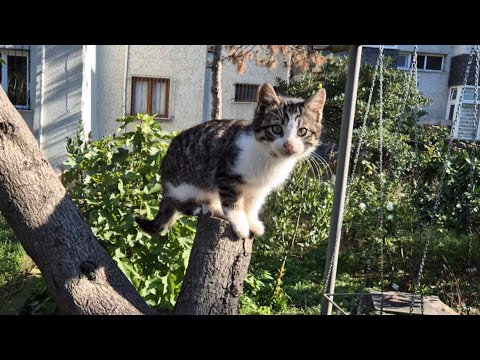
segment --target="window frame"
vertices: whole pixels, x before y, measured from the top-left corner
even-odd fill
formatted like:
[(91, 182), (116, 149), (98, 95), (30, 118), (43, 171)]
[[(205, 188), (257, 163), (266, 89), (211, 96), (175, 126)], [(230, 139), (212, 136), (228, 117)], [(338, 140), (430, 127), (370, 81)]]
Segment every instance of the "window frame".
[[(443, 72), (444, 67), (445, 63), (445, 56), (440, 54), (426, 54), (420, 53), (422, 54), (418, 54), (418, 56), (424, 56), (425, 58), (424, 64), (423, 68), (418, 68), (418, 66), (417, 65), (417, 70), (427, 72)], [(428, 62), (428, 57), (440, 57), (442, 62), (441, 61), (441, 65), (440, 70), (431, 69), (427, 69), (426, 67)]]
[(1, 70), (1, 80), (0, 85), (3, 89), (6, 95), (8, 96), (8, 56), (26, 57), (26, 89), (27, 105), (14, 105), (16, 109), (21, 110), (31, 110), (30, 82), (30, 50), (20, 49), (0, 48), (0, 53), (2, 58), (5, 62), (5, 64), (0, 64)]
[[(260, 84), (248, 83), (234, 83), (234, 93), (233, 102), (237, 104), (254, 104), (258, 102), (258, 94), (260, 86)], [(250, 101), (245, 100), (241, 100), (237, 101), (237, 86), (247, 86), (256, 87), (255, 92), (255, 99)]]
[[(449, 100), (447, 106), (446, 119), (448, 119), (449, 111), (451, 105), (454, 105), (454, 112), (452, 120), (452, 126), (455, 119), (455, 115), (457, 111), (459, 103), (459, 100), (462, 89), (463, 86), (456, 86), (450, 87), (449, 94)], [(461, 110), (460, 112), (460, 118), (455, 127), (453, 134), (454, 139), (466, 141), (480, 141), (480, 126), (477, 124), (477, 131), (476, 135), (474, 139), (460, 138), (459, 135), (461, 116)], [(477, 121), (478, 123), (480, 120), (480, 93), (479, 98), (477, 104), (478, 108)], [(470, 100), (467, 100), (464, 98), (461, 105), (466, 104), (474, 105), (474, 99)], [(474, 86), (468, 85), (464, 87), (467, 89), (474, 89)], [(452, 99), (453, 94), (456, 89), (456, 98)]]
[(411, 66), (411, 63), (412, 55), (414, 55), (408, 52), (399, 52), (398, 56), (406, 56), (406, 67), (399, 67), (397, 64), (397, 69), (400, 70), (409, 70)]
[(171, 106), (170, 102), (171, 98), (171, 86), (172, 82), (171, 78), (167, 77), (148, 76), (132, 75), (131, 78), (131, 93), (130, 100), (131, 98), (130, 115), (132, 116), (136, 116), (137, 112), (135, 112), (135, 95), (136, 97), (135, 86), (137, 81), (147, 81), (147, 109), (146, 113), (152, 115), (153, 105), (153, 84), (156, 82), (166, 82), (165, 107), (166, 114), (158, 114), (153, 119), (160, 120), (169, 120), (172, 118), (171, 111)]
[[(444, 69), (446, 56), (442, 54), (435, 54), (417, 53), (417, 57), (420, 56), (426, 57), (424, 62), (423, 67), (418, 67), (418, 61), (417, 64), (417, 70), (421, 72), (425, 72), (438, 73), (444, 72)], [(428, 61), (428, 57), (440, 57), (442, 61), (440, 70), (429, 69), (425, 69)], [(407, 67), (398, 67), (397, 65), (397, 70), (401, 70), (405, 71), (410, 69), (412, 63), (413, 53), (409, 52), (401, 51), (398, 56), (403, 55), (407, 55)]]

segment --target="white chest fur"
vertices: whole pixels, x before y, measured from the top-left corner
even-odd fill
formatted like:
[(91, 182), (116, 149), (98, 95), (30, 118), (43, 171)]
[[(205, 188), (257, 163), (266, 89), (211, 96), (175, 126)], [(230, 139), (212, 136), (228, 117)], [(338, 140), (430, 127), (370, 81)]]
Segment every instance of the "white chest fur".
[(274, 157), (270, 154), (270, 150), (263, 144), (257, 142), (253, 135), (241, 135), (238, 139), (236, 143), (240, 150), (234, 171), (243, 177), (246, 183), (245, 187), (249, 188), (255, 192), (268, 192), (282, 185), (289, 175), (297, 162), (295, 158), (286, 158)]

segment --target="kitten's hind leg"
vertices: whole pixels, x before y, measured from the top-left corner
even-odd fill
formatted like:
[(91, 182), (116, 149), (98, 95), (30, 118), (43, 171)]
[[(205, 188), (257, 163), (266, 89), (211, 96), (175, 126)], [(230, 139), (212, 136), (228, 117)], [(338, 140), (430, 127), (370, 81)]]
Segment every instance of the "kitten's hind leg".
[(195, 216), (199, 215), (202, 211), (202, 205), (198, 203), (190, 201), (186, 202), (182, 203), (178, 202), (176, 205), (177, 209), (182, 213), (189, 216)]
[(212, 217), (222, 219), (228, 221), (228, 219), (224, 213), (222, 207), (222, 205), (219, 199), (215, 199), (208, 204), (203, 204), (202, 207), (202, 213), (205, 214), (209, 215)]
[(140, 227), (145, 231), (150, 234), (161, 233), (166, 230), (170, 228), (176, 221), (179, 215), (174, 203), (171, 198), (165, 197), (160, 201), (159, 211), (155, 218), (151, 221), (142, 216), (135, 217), (135, 220)]

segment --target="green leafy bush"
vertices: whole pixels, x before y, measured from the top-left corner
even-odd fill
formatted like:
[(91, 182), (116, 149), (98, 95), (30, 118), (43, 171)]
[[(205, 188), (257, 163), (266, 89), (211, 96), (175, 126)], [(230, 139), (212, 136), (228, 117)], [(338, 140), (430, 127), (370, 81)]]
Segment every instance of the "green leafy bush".
[[(327, 98), (323, 114), (324, 128), (322, 136), (322, 142), (338, 144), (342, 114), (348, 62), (347, 57), (333, 55), (328, 57), (320, 72), (316, 73), (306, 73), (297, 81), (287, 81), (277, 78), (276, 90), (281, 94), (306, 98), (312, 95), (321, 87), (326, 88)], [(383, 93), (385, 127), (390, 131), (395, 131), (397, 124), (397, 120), (400, 114), (405, 97), (405, 91), (408, 84), (408, 72), (399, 71), (389, 65), (392, 60), (386, 56), (385, 61)], [(354, 128), (358, 129), (362, 122), (363, 117), (366, 111), (370, 89), (374, 74), (374, 67), (365, 63), (361, 65), (358, 86)], [(372, 97), (368, 126), (372, 129), (378, 128), (378, 121), (380, 112), (378, 78)], [(420, 92), (410, 89), (410, 95), (407, 99), (406, 107), (416, 109), (418, 117), (426, 113), (420, 108), (429, 104), (430, 100), (424, 97)], [(413, 130), (411, 126), (415, 117), (411, 112), (406, 112), (401, 119), (404, 124), (403, 130), (409, 132)]]
[(169, 142), (176, 134), (163, 131), (158, 123), (151, 116), (140, 114), (136, 117), (127, 117), (117, 120), (120, 124), (117, 133), (98, 140), (83, 140), (81, 127), (79, 129), (76, 138), (68, 140), (68, 159), (65, 164), (71, 167), (64, 176), (70, 194), (95, 234), (103, 245), (147, 302), (152, 306), (171, 307), (175, 304), (187, 265), (195, 231), (195, 224), (191, 218), (182, 217), (166, 235), (153, 237), (140, 230), (134, 220), (134, 215), (143, 215), (150, 219), (157, 213), (161, 191), (159, 168), (162, 159), (166, 152)]
[[(447, 160), (447, 144), (448, 130), (444, 127), (426, 127), (416, 126), (416, 120), (426, 113), (422, 108), (430, 102), (422, 94), (409, 88), (409, 97), (405, 96), (408, 82), (407, 73), (387, 66), (384, 73), (383, 120), (383, 179), (380, 175), (379, 158), (379, 141), (380, 137), (379, 118), (380, 113), (378, 83), (374, 91), (362, 148), (355, 174), (349, 184), (349, 199), (345, 211), (338, 272), (361, 276), (366, 270), (373, 279), (368, 285), (380, 286), (380, 243), (384, 237), (384, 264), (385, 286), (395, 282), (405, 291), (413, 291), (412, 284), (419, 270), (419, 264), (428, 231), (432, 241), (427, 259), (421, 291), (430, 292), (441, 287), (429, 287), (424, 284), (435, 284), (445, 275), (442, 266), (446, 257), (460, 282), (465, 280), (465, 261), (467, 257), (468, 222), (472, 223), (474, 230), (479, 226), (480, 191), (477, 182), (480, 165), (478, 154), (472, 158), (471, 153), (472, 144), (458, 142), (453, 147), (451, 157)], [(325, 129), (322, 141), (338, 144), (339, 133), (342, 114), (347, 58), (332, 56), (327, 62), (321, 72), (316, 74), (306, 73), (299, 81), (287, 82), (278, 80), (277, 92), (287, 95), (309, 97), (320, 87), (326, 87), (327, 99), (324, 111)], [(357, 149), (374, 70), (372, 66), (361, 65), (351, 161)], [(430, 228), (432, 209), (439, 186), (443, 167), (447, 163), (443, 190), (437, 215)], [(290, 281), (298, 277), (287, 273), (283, 278), (290, 283), (283, 287), (290, 297), (295, 287)], [(473, 264), (478, 263), (478, 235), (474, 233)], [(473, 165), (476, 169), (475, 186), (471, 187), (470, 169)], [(379, 210), (383, 211), (383, 227), (379, 226)], [(306, 249), (319, 251), (321, 247), (314, 245)], [(283, 249), (278, 247), (277, 258), (281, 258)], [(382, 199), (381, 183), (386, 188)], [(405, 112), (400, 112), (405, 103)], [(295, 272), (302, 272), (295, 267)]]
[[(300, 257), (306, 262), (306, 253), (324, 243), (328, 236), (330, 218), (333, 195), (333, 183), (329, 181), (319, 181), (319, 170), (312, 171), (311, 164), (306, 162), (299, 165), (283, 187), (268, 197), (262, 217), (266, 224), (266, 233), (255, 240), (250, 271), (245, 284), (245, 293), (242, 299), (242, 303), (245, 313), (257, 313), (261, 314), (272, 311), (280, 313), (285, 312), (292, 301), (284, 288), (284, 277), (296, 276), (301, 269), (297, 261)], [(289, 271), (291, 263), (293, 271)]]
[(3, 291), (1, 289), (11, 281), (22, 275), (25, 270), (23, 267), (23, 259), (26, 255), (22, 246), (16, 241), (15, 236), (9, 225), (6, 222), (6, 221), (0, 213), (0, 299), (1, 301)]

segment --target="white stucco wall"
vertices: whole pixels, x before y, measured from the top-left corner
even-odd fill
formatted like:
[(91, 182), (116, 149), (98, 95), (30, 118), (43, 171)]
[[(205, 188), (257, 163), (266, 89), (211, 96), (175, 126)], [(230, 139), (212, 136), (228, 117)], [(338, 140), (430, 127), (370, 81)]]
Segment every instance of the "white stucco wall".
[(96, 68), (95, 73), (91, 76), (96, 87), (96, 94), (94, 103), (95, 107), (95, 120), (92, 125), (92, 137), (97, 138), (114, 133), (119, 125), (115, 120), (123, 116), (123, 99), (125, 87), (124, 77), (125, 55), (126, 45), (97, 45), (96, 54)]
[[(66, 159), (66, 139), (75, 135), (78, 123), (81, 118), (81, 98), (83, 63), (82, 55), (83, 51), (83, 45), (46, 45), (45, 58), (45, 72), (44, 105), (42, 127), (43, 139), (41, 147), (54, 169), (59, 170), (64, 169), (62, 164)], [(36, 124), (38, 124), (38, 113), (40, 85), (40, 60), (36, 65), (37, 93), (35, 105), (35, 114)], [(37, 46), (37, 51), (40, 52), (40, 46)]]
[[(238, 103), (234, 101), (235, 97), (235, 84), (239, 83), (244, 84), (256, 84), (261, 85), (268, 82), (275, 86), (275, 77), (286, 79), (288, 73), (287, 69), (284, 65), (283, 57), (280, 56), (276, 69), (269, 69), (265, 67), (258, 66), (251, 60), (247, 62), (246, 68), (243, 74), (239, 74), (235, 65), (229, 61), (225, 61), (223, 65), (222, 76), (222, 117), (225, 119), (252, 119), (255, 109), (256, 103)], [(207, 93), (205, 104), (208, 109), (207, 113), (209, 117), (211, 110), (211, 96)], [(211, 76), (211, 71), (207, 70), (207, 76)]]
[[(433, 123), (445, 120), (449, 89), (448, 84), (450, 65), (452, 55), (453, 45), (418, 45), (418, 54), (424, 54), (441, 55), (445, 56), (442, 72), (433, 72), (421, 70), (418, 70), (418, 88), (424, 95), (432, 100), (432, 104), (425, 109), (428, 113), (422, 120), (426, 123)], [(414, 52), (414, 45), (398, 45), (398, 49), (402, 51)]]
[(286, 79), (287, 73), (287, 69), (283, 64), (283, 58), (279, 58), (277, 67), (273, 69), (257, 66), (254, 61), (249, 61), (246, 66), (246, 71), (242, 74), (238, 73), (235, 65), (228, 61), (223, 65), (222, 82), (222, 86), (223, 118), (228, 119), (252, 119), (254, 114), (256, 103), (238, 103), (234, 101), (235, 97), (235, 83), (250, 84), (256, 84), (261, 85), (267, 82), (275, 86), (275, 78), (278, 77)]
[(471, 50), (472, 45), (452, 45), (452, 56), (455, 56), (465, 54), (469, 54)]
[[(168, 131), (175, 130), (182, 130), (202, 122), (206, 60), (207, 45), (130, 45), (130, 52), (128, 68), (127, 99), (127, 108), (130, 112), (131, 100), (131, 76), (142, 76), (165, 77), (170, 79), (170, 120), (161, 122), (163, 128)], [(120, 73), (123, 73), (123, 66)]]

